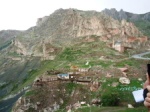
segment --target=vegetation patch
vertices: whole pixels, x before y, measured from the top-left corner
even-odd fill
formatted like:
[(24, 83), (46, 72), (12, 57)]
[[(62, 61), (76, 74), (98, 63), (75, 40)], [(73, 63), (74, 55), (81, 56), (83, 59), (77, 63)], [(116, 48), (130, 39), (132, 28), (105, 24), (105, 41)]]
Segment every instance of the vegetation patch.
[(35, 95), (37, 92), (38, 91), (32, 90), (28, 91), (27, 91), (24, 96), (27, 97)]
[(130, 66), (139, 67), (140, 64), (139, 61), (138, 61), (134, 59), (128, 59), (126, 60), (122, 60), (118, 62), (117, 61), (114, 65), (117, 67), (119, 67)]
[(60, 59), (71, 61), (75, 61), (77, 59), (78, 55), (85, 54), (79, 49), (67, 48), (59, 55)]
[(148, 21), (141, 20), (139, 21), (134, 22), (135, 24), (145, 35), (150, 36), (150, 22)]
[(6, 42), (2, 45), (0, 46), (0, 50), (2, 50), (7, 47), (12, 43), (12, 41), (8, 41)]
[[(135, 79), (130, 79), (131, 83), (128, 85), (126, 85), (119, 83), (119, 79), (115, 78), (112, 79), (105, 79), (105, 82), (103, 82), (101, 90), (101, 93), (102, 105), (107, 106), (119, 106), (124, 105), (124, 106), (128, 104), (128, 103), (135, 104), (134, 97), (133, 99), (132, 91), (137, 90), (142, 88), (141, 84), (144, 83)], [(118, 82), (119, 84), (115, 87), (112, 86), (113, 82)]]
[(9, 82), (10, 83), (5, 83), (0, 86), (0, 89), (2, 89), (6, 87), (11, 83)]
[(150, 54), (147, 54), (142, 57), (149, 58), (150, 58)]
[[(144, 107), (139, 107), (131, 109), (130, 108), (120, 107), (102, 107), (92, 106), (90, 107), (86, 107), (80, 108), (74, 111), (75, 112), (147, 112), (147, 109)], [(66, 112), (64, 111), (57, 111), (60, 112)]]

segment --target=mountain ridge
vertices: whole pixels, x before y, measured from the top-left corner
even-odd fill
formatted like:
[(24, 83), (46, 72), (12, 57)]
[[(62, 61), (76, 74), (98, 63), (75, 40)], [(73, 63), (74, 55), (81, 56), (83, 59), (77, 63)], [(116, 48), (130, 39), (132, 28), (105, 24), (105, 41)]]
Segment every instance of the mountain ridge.
[(150, 21), (150, 12), (145, 13), (141, 14), (136, 14), (131, 12), (123, 11), (123, 9), (122, 9), (119, 11), (118, 11), (114, 8), (110, 9), (105, 9), (101, 11), (101, 12), (106, 14), (114, 18), (119, 20), (126, 19), (127, 21), (127, 19), (131, 21), (135, 21), (142, 20)]
[[(117, 77), (122, 76), (137, 77), (142, 76), (145, 69), (143, 69), (141, 73), (141, 68), (144, 68), (145, 61), (138, 61), (131, 58), (130, 55), (145, 51), (150, 48), (148, 37), (143, 34), (134, 24), (125, 20), (120, 21), (100, 12), (92, 11), (84, 11), (73, 9), (59, 9), (49, 16), (44, 17), (39, 19), (36, 26), (32, 27), (16, 36), (11, 40), (11, 43), (5, 45), (5, 47), (0, 51), (2, 55), (0, 55), (0, 64), (2, 67), (0, 70), (1, 73), (0, 78), (0, 94), (0, 98), (5, 96), (19, 91), (25, 87), (31, 86), (36, 77), (41, 76), (44, 74), (53, 75), (57, 76), (57, 72), (64, 73), (71, 72), (71, 68), (79, 68), (83, 70), (86, 68), (90, 68), (91, 71), (87, 72), (92, 76), (102, 77), (106, 78), (106, 75), (110, 76), (109, 73), (112, 75)], [(129, 72), (123, 74), (117, 67), (129, 67)], [(118, 51), (123, 48), (124, 52)], [(119, 50), (115, 49), (119, 46)], [(31, 92), (35, 96), (37, 95)], [(73, 87), (71, 91), (75, 88)], [(68, 97), (70, 98), (70, 94)], [(41, 98), (43, 99), (43, 95)]]
[[(26, 31), (16, 34), (13, 46), (16, 47), (16, 50), (11, 50), (14, 52), (18, 53), (18, 54), (38, 56), (44, 56), (49, 54), (49, 51), (44, 51), (48, 53), (47, 54), (43, 54), (44, 49), (46, 50), (51, 48), (45, 47), (43, 46), (59, 47), (74, 44), (82, 37), (87, 37), (87, 39), (90, 39), (90, 37), (95, 36), (108, 43), (108, 44), (112, 44), (114, 40), (115, 41), (121, 41), (129, 47), (129, 46), (134, 45), (130, 42), (128, 42), (131, 37), (136, 38), (143, 38), (143, 40), (147, 38), (132, 22), (129, 22), (122, 18), (128, 18), (127, 13), (122, 10), (119, 11), (121, 12), (117, 12), (116, 9), (106, 10), (101, 12), (93, 11), (85, 11), (69, 8), (71, 9), (59, 9), (55, 11), (50, 16), (46, 16), (37, 20), (37, 25), (28, 29)], [(112, 14), (116, 17), (119, 17), (123, 19), (119, 20), (118, 20), (106, 14), (107, 13)], [(0, 38), (2, 38), (2, 35), (0, 35)], [(140, 40), (138, 39), (133, 39), (136, 40)]]
[(101, 12), (103, 13), (114, 18), (115, 19), (120, 21), (124, 19), (133, 23), (137, 26), (139, 30), (143, 32), (143, 33), (149, 37), (150, 37), (150, 12), (149, 12), (142, 14), (136, 14), (128, 12), (122, 10), (118, 11), (115, 9), (106, 9)]
[[(33, 30), (37, 29), (43, 24), (45, 24), (46, 20), (48, 22), (49, 17), (50, 19), (50, 15), (52, 19), (54, 16), (58, 16), (65, 12), (66, 10), (70, 10), (70, 14), (72, 9), (72, 11), (75, 11), (82, 15), (85, 15), (84, 11), (85, 12), (89, 12), (91, 13), (87, 13), (91, 15), (102, 13), (112, 17), (113, 18), (118, 20), (122, 20), (124, 19), (128, 21), (130, 20), (131, 22), (136, 21), (142, 20), (146, 21), (150, 21), (150, 12), (149, 12), (142, 14), (136, 14), (124, 11), (123, 10), (117, 11), (115, 8), (102, 10), (101, 12), (95, 11), (85, 11), (69, 8), (71, 9), (65, 9), (59, 8), (61, 9), (58, 9), (48, 16), (47, 16), (40, 18), (37, 19), (37, 23), (36, 26), (31, 27), (28, 29), (24, 31), (22, 31), (22, 32), (29, 32)], [(3, 36), (0, 32), (0, 38), (3, 38)], [(6, 33), (7, 32), (13, 31), (13, 30), (9, 30), (7, 31), (6, 29)], [(5, 30), (0, 31), (3, 32), (5, 32)], [(44, 36), (44, 32), (43, 34), (40, 35)], [(18, 29), (18, 32), (21, 32), (21, 31), (19, 31)], [(15, 33), (17, 30), (14, 31)], [(51, 30), (53, 29), (48, 29)], [(37, 31), (38, 34), (38, 29)], [(55, 26), (54, 24), (53, 26)]]

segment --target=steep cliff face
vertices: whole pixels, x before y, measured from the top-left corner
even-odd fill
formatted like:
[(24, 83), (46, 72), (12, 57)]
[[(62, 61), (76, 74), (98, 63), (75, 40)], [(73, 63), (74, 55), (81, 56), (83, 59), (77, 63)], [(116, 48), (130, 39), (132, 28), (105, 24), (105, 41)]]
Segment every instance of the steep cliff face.
[[(49, 16), (47, 16), (38, 19), (37, 24), (36, 26), (29, 29), (25, 31), (15, 38), (16, 39), (15, 43), (16, 49), (15, 49), (18, 54), (33, 56), (39, 56), (43, 58), (44, 59), (50, 59), (55, 57), (55, 52), (57, 52), (58, 46), (67, 46), (75, 43), (79, 38), (84, 37), (97, 36), (103, 40), (102, 38), (105, 38), (106, 42), (112, 43), (112, 40), (119, 41), (121, 40), (123, 43), (127, 44), (128, 41), (127, 41), (129, 37), (141, 38), (144, 36), (133, 23), (129, 22), (127, 22), (126, 18), (128, 17), (126, 13), (122, 10), (118, 13), (114, 8), (111, 13), (112, 14), (116, 17), (120, 17), (120, 20), (117, 20), (103, 13), (94, 11), (84, 11), (72, 9), (59, 9)], [(50, 49), (55, 49), (54, 53), (51, 52)], [(110, 13), (110, 11), (106, 9), (106, 12)]]
[(124, 33), (126, 30), (126, 34), (129, 36), (134, 36), (138, 35), (141, 36), (142, 34), (133, 24), (123, 20), (121, 22), (103, 14), (99, 12), (91, 11), (83, 11), (71, 9), (59, 9), (49, 16), (47, 16), (43, 18), (38, 19), (37, 26), (28, 31), (28, 35), (26, 34), (22, 36), (25, 38), (29, 38), (32, 40), (36, 40), (33, 38), (40, 39), (45, 38), (49, 40), (51, 42), (56, 41), (54, 42), (67, 43), (65, 42), (71, 40), (74, 38), (82, 37), (87, 36), (94, 35), (101, 36), (110, 34), (111, 35), (115, 35), (114, 32), (114, 30), (121, 30), (116, 34), (121, 35), (123, 31)]
[(123, 20), (123, 19), (127, 20), (128, 16), (125, 14), (127, 13), (122, 10), (118, 11), (114, 8), (110, 9), (111, 10), (107, 9), (106, 9), (101, 12), (110, 16), (115, 19), (119, 20)]
[[(142, 34), (138, 32), (140, 31), (132, 31), (135, 29), (137, 30), (137, 28), (132, 24), (125, 21), (123, 21), (123, 23), (116, 20), (99, 12), (91, 11), (87, 11), (85, 12), (77, 10), (71, 9), (67, 9), (65, 10), (62, 9), (58, 10), (48, 17), (43, 17), (45, 18), (40, 19), (40, 22), (38, 21), (37, 27), (35, 31), (39, 31), (36, 33), (39, 33), (40, 36), (48, 36), (54, 39), (59, 38), (74, 38), (84, 36), (95, 35), (100, 36), (108, 34), (113, 29), (119, 29), (124, 27), (124, 25), (129, 26), (124, 28), (126, 30), (128, 30), (128, 28), (132, 27), (133, 30), (130, 32), (133, 32), (128, 34), (132, 36), (133, 36), (138, 33), (141, 35)], [(127, 18), (124, 16), (126, 16), (124, 12), (122, 11), (120, 12), (124, 14), (120, 16), (122, 17), (120, 18)]]
[(120, 21), (124, 19), (128, 21), (133, 22), (138, 28), (143, 33), (148, 36), (150, 36), (150, 32), (149, 34), (150, 30), (150, 12), (143, 14), (135, 14), (128, 12), (122, 10), (118, 11), (115, 9), (106, 9), (102, 11), (102, 13), (112, 17), (113, 18)]

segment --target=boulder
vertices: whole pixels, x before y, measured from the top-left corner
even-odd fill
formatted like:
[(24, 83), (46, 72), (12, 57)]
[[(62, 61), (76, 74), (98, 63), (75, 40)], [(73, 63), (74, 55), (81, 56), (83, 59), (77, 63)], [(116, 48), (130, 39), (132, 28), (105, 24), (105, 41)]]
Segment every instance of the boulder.
[(142, 78), (138, 78), (139, 81), (143, 81), (143, 79)]
[(128, 104), (128, 108), (135, 108), (130, 104)]
[(128, 78), (124, 77), (120, 77), (119, 80), (120, 83), (123, 84), (130, 84), (130, 80)]
[(100, 99), (92, 99), (92, 102), (90, 103), (97, 105), (98, 105), (102, 102), (101, 101)]
[(87, 102), (83, 101), (79, 103), (82, 105), (87, 104), (85, 103)]

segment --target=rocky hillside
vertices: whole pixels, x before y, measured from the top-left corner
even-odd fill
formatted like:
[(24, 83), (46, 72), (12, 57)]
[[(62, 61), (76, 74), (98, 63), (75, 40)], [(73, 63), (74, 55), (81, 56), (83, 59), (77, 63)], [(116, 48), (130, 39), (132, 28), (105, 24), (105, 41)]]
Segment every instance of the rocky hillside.
[[(87, 74), (82, 73), (83, 76), (87, 75), (99, 77), (97, 82), (103, 83), (102, 78), (106, 79), (109, 77), (114, 77), (116, 82), (118, 77), (122, 76), (131, 78), (135, 78), (130, 86), (134, 86), (134, 81), (136, 82), (139, 77), (143, 79), (143, 75), (146, 61), (137, 61), (129, 56), (138, 52), (143, 52), (149, 48), (150, 43), (147, 36), (146, 36), (133, 23), (126, 20), (117, 20), (107, 15), (100, 12), (92, 11), (84, 11), (73, 9), (59, 9), (50, 15), (42, 18), (39, 18), (35, 27), (32, 27), (27, 30), (17, 34), (13, 39), (8, 41), (5, 46), (1, 47), (0, 54), (0, 65), (2, 66), (0, 70), (0, 98), (6, 97), (6, 96), (24, 89), (26, 87), (31, 87), (33, 82), (35, 78), (44, 74), (48, 73), (48, 75), (55, 75), (55, 77), (57, 73), (67, 73), (72, 72), (72, 68), (78, 68), (81, 70), (90, 69)], [(58, 84), (54, 82), (54, 86), (49, 86), (47, 90), (41, 87), (47, 95), (45, 95), (48, 99), (44, 98), (47, 103), (46, 104), (42, 103), (43, 102), (43, 93), (40, 88), (36, 88), (35, 92), (39, 93), (39, 95), (41, 98), (39, 102), (35, 93), (34, 94), (34, 90), (28, 93), (29, 97), (33, 95), (34, 96), (30, 98), (35, 102), (25, 101), (23, 101), (27, 98), (22, 98), (19, 102), (24, 102), (23, 105), (30, 103), (28, 110), (30, 111), (30, 106), (34, 106), (41, 105), (40, 110), (47, 109), (48, 104), (50, 99), (55, 100), (56, 95), (54, 95), (57, 90), (59, 91), (57, 86), (61, 87), (64, 82), (60, 83), (58, 80)], [(65, 101), (65, 97), (60, 101), (60, 94), (58, 94), (58, 98), (56, 103), (63, 104), (59, 106), (63, 106), (63, 108), (70, 105), (73, 101), (72, 105), (78, 101), (76, 100), (83, 100), (84, 96), (80, 99), (75, 99), (79, 96), (77, 95), (74, 96), (75, 101), (70, 100)], [(71, 90), (66, 91), (65, 96), (67, 93), (69, 100), (71, 95), (71, 94), (76, 93), (83, 92), (81, 90), (86, 91), (84, 86), (74, 84), (76, 85), (71, 86)], [(93, 92), (93, 99), (98, 98), (102, 88), (98, 88), (98, 93)], [(128, 68), (128, 72), (122, 72), (117, 68), (124, 67)], [(71, 83), (66, 83), (66, 87), (61, 90), (61, 92), (70, 88)], [(142, 82), (138, 81), (137, 83), (137, 87), (140, 87)], [(54, 97), (48, 97), (51, 92), (53, 93)], [(131, 100), (131, 89), (128, 93)], [(47, 83), (44, 82), (44, 86), (42, 86), (47, 88)], [(109, 85), (110, 85), (115, 81), (112, 79)], [(86, 102), (91, 103), (91, 99)], [(53, 87), (54, 91), (49, 90)], [(125, 103), (127, 103), (126, 99), (124, 96)], [(53, 108), (59, 105), (53, 106), (53, 101), (52, 103)], [(91, 97), (88, 95), (84, 97)], [(119, 84), (117, 88), (120, 88)], [(20, 109), (20, 106), (16, 108)]]
[(128, 12), (122, 10), (118, 11), (117, 10), (113, 8), (114, 9), (106, 9), (101, 12), (103, 13), (110, 16), (115, 19), (117, 20), (121, 20), (120, 21), (124, 19), (125, 20), (130, 21), (134, 23), (135, 23), (136, 26), (145, 34), (149, 36), (150, 36), (150, 32), (149, 34), (150, 30), (150, 12), (143, 14), (135, 14)]
[[(117, 41), (121, 41), (125, 42), (128, 38), (133, 37), (140, 38), (144, 37), (144, 34), (148, 35), (149, 33), (149, 19), (150, 21), (149, 13), (143, 14), (134, 14), (121, 10), (118, 12), (114, 9), (110, 10), (106, 9), (101, 12), (91, 11), (84, 11), (73, 9), (59, 9), (55, 11), (55, 12), (48, 16), (41, 18), (38, 19), (37, 24), (35, 27), (31, 27), (31, 28), (21, 33), (18, 31), (1, 31), (0, 34), (0, 38), (2, 38), (3, 42), (8, 40), (10, 38), (16, 37), (13, 41), (20, 44), (15, 44), (15, 45), (20, 51), (17, 50), (16, 52), (26, 55), (35, 55), (42, 56), (43, 54), (41, 48), (42, 46), (46, 44), (52, 44), (49, 46), (63, 46), (70, 45), (80, 38), (81, 37), (86, 37), (94, 35), (104, 40), (107, 40), (111, 44), (113, 40)], [(132, 23), (131, 22), (135, 22), (135, 25)], [(21, 44), (21, 49), (20, 47)]]
[(128, 29), (126, 26), (125, 30), (130, 30), (126, 33), (130, 36), (135, 36), (137, 33), (140, 37), (142, 35), (135, 26), (125, 21), (120, 22), (115, 20), (114, 19), (99, 12), (93, 11), (83, 11), (72, 9), (59, 9), (49, 16), (42, 18), (39, 19), (37, 23), (37, 27), (35, 28), (35, 32), (42, 37), (46, 37), (44, 36), (54, 39), (59, 39), (63, 38), (67, 40), (79, 37), (90, 36), (90, 35), (103, 36), (110, 34), (111, 35), (116, 35), (113, 31), (121, 28), (121, 31), (117, 33), (120, 37), (124, 29), (122, 28), (125, 27), (127, 23), (128, 25)]
[(122, 9), (119, 11), (118, 11), (114, 8), (110, 9), (106, 9), (101, 12), (104, 13), (114, 18), (115, 19), (120, 20), (124, 20), (122, 19), (133, 21), (137, 21), (141, 20), (150, 21), (150, 13), (149, 12), (144, 14), (136, 14), (124, 11)]
[[(114, 42), (118, 41), (124, 43), (127, 47), (131, 47), (129, 39), (130, 40), (132, 38), (136, 38), (133, 40), (143, 40), (143, 41), (139, 41), (140, 43), (144, 42), (144, 39), (148, 40), (147, 39), (134, 24), (125, 20), (118, 21), (109, 16), (106, 15), (100, 12), (92, 11), (84, 11), (72, 9), (61, 9), (57, 10), (49, 16), (44, 17), (38, 19), (37, 24), (36, 26), (31, 28), (15, 38), (15, 42), (20, 43), (14, 45), (21, 51), (15, 51), (24, 55), (45, 56), (47, 57), (49, 53), (50, 52), (45, 50), (49, 49), (53, 49), (54, 47), (67, 46), (74, 44), (78, 41), (79, 38), (83, 37), (87, 37), (86, 40), (90, 42), (90, 37), (93, 36), (100, 38), (102, 41), (106, 41), (108, 44), (112, 44), (114, 40)], [(43, 54), (43, 52), (47, 52), (47, 54)], [(22, 46), (20, 49), (20, 45)], [(48, 47), (43, 47), (46, 46)]]

